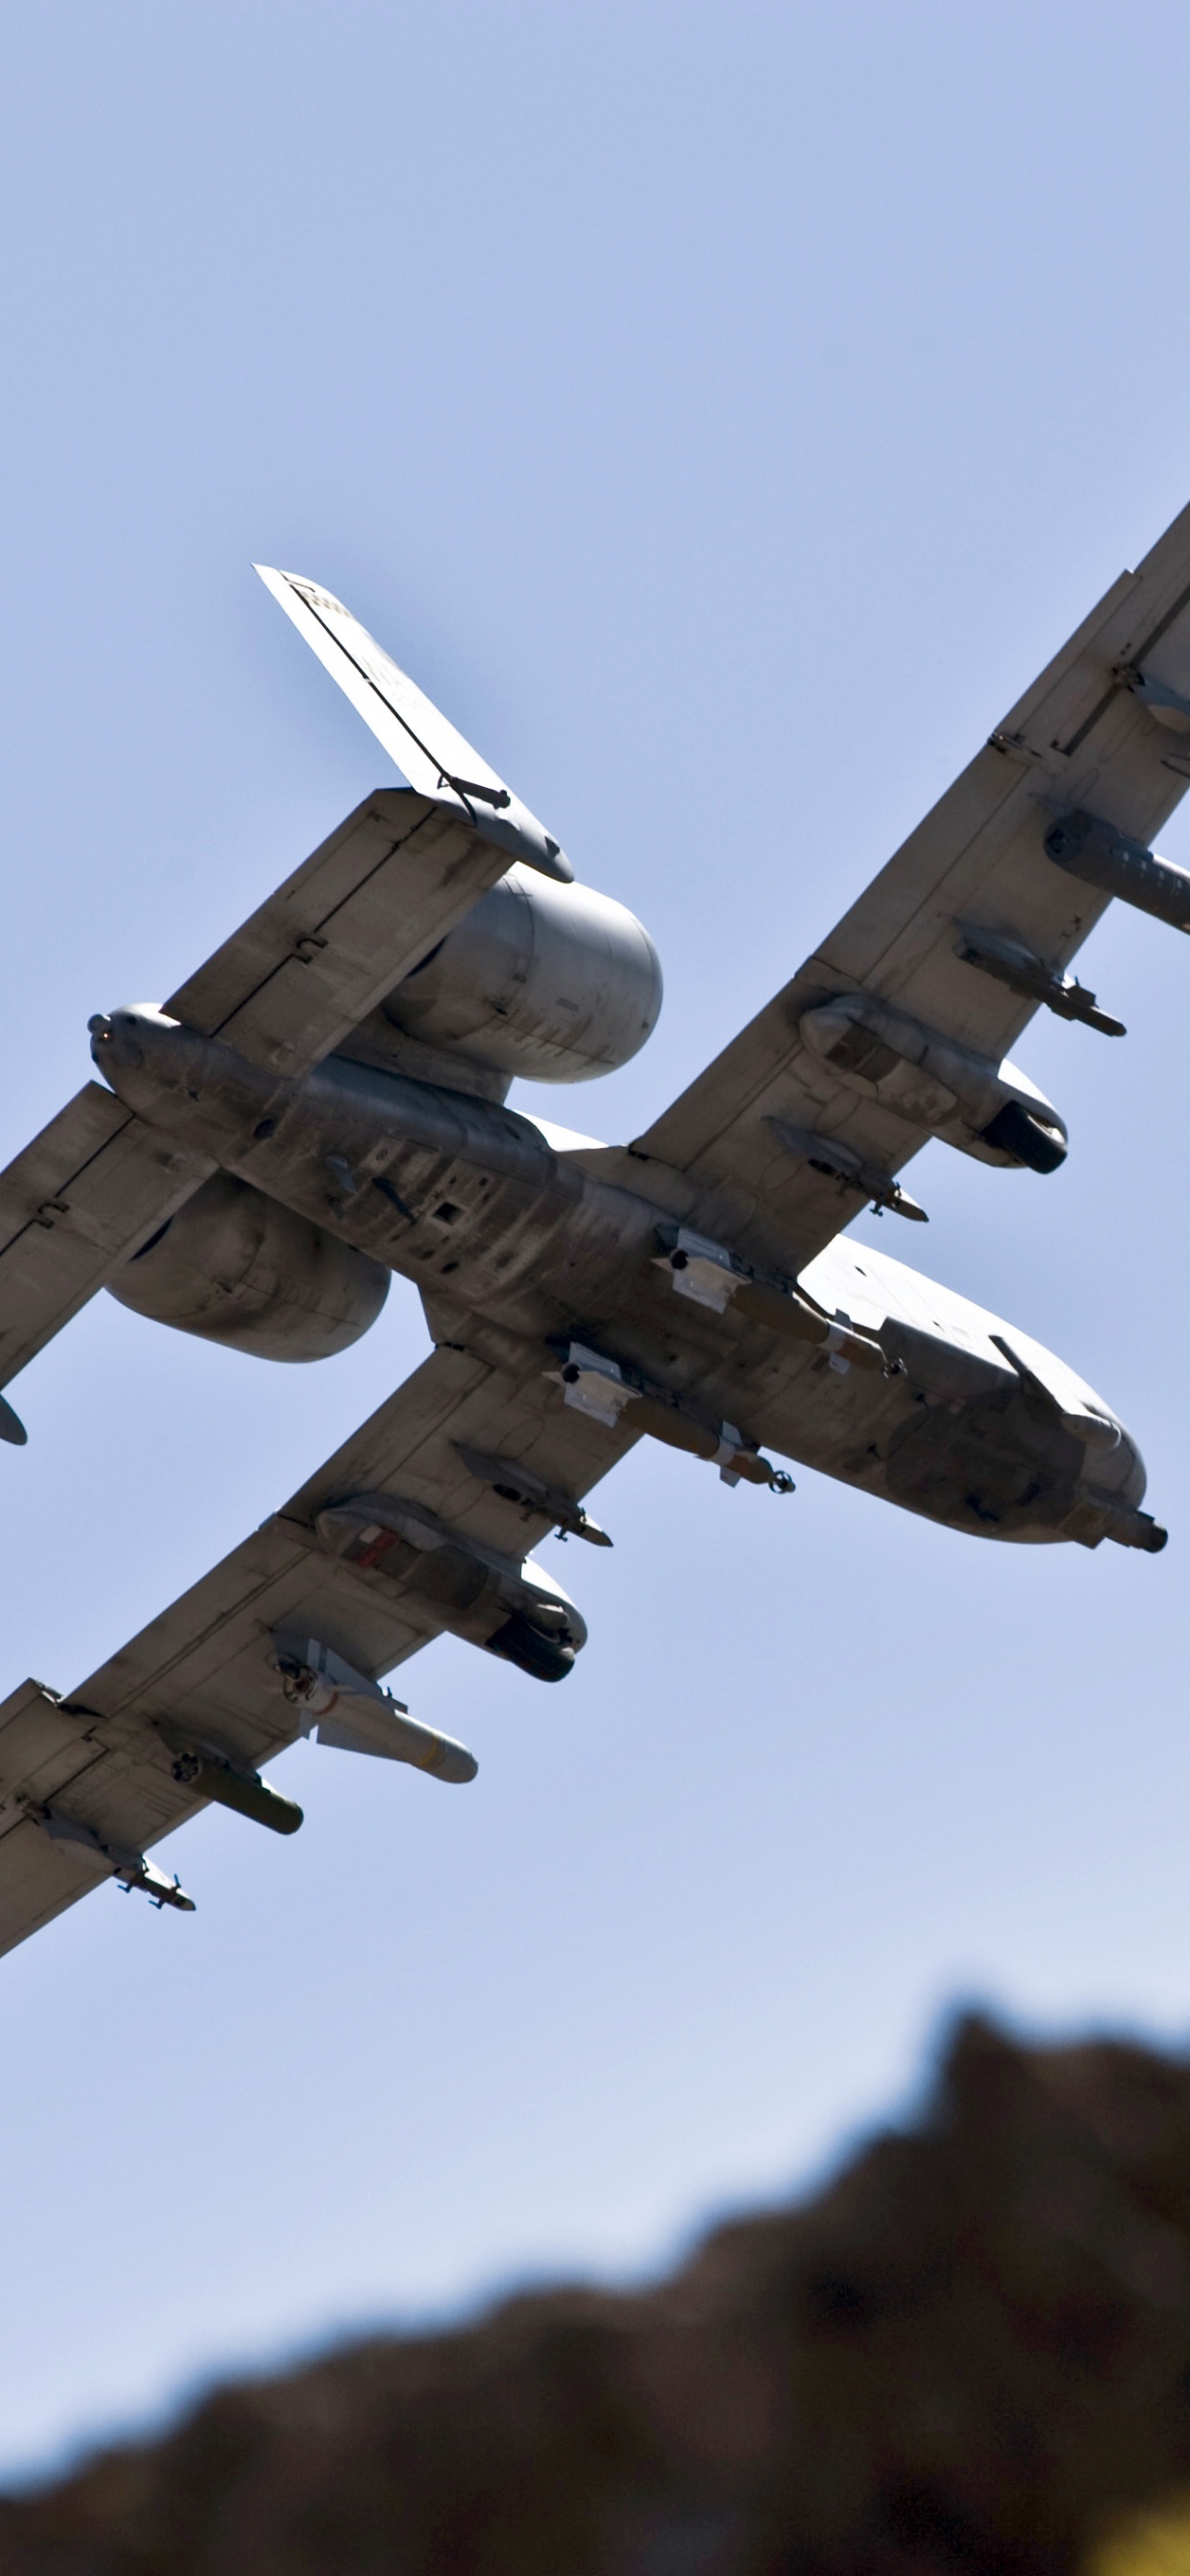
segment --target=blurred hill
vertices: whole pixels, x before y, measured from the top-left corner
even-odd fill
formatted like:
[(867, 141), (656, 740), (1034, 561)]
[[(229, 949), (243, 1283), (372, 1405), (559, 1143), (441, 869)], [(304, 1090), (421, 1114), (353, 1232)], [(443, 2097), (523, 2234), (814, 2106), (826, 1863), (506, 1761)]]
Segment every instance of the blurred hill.
[(742, 2576), (1179, 2576), (1190, 2569), (1190, 2524), (1167, 2499), (1190, 2495), (1190, 2062), (1113, 2042), (1034, 2050), (973, 2017), (957, 2026), (919, 2123), (873, 2141), (812, 2201), (719, 2227), (672, 2278), (646, 2293), (615, 2295), (573, 2287), (514, 2299), (459, 2332), (362, 2342), (290, 2374), (216, 2391), (160, 2440), (101, 2453), (55, 2486), (0, 2500), (0, 2576)]

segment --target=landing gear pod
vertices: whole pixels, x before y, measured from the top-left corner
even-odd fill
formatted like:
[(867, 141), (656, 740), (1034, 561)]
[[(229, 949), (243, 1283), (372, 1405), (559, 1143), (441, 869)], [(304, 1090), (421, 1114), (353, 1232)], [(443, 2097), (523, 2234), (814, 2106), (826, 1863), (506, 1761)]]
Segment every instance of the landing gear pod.
[(515, 1664), (535, 1678), (552, 1682), (566, 1677), (587, 1638), (586, 1623), (564, 1589), (530, 1559), (516, 1560), (455, 1531), (424, 1506), (395, 1496), (367, 1493), (332, 1504), (318, 1514), (315, 1525), (321, 1545), (369, 1581), (430, 1600), (442, 1628)]
[(979, 1160), (1047, 1172), (1057, 1169), (1067, 1154), (1067, 1128), (1054, 1106), (1020, 1069), (1005, 1060), (998, 1063), (929, 1028), (871, 994), (860, 992), (845, 994), (805, 1011), (800, 1022), (801, 1035), (812, 1051), (846, 1085)]

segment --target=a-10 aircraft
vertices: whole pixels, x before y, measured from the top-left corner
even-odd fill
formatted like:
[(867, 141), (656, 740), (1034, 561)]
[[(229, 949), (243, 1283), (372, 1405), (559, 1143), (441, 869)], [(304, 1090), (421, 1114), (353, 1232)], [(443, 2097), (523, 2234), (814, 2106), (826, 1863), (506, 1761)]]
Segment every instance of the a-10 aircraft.
[[(650, 1035), (661, 1001), (661, 974), (649, 935), (622, 905), (577, 883), (559, 845), (338, 602), (310, 581), (263, 569), (263, 579), (409, 782), (377, 790), (165, 1004), (101, 1011), (89, 1023), (99, 1073), (0, 1177), (0, 1385), (8, 1383), (101, 1286), (141, 1315), (263, 1357), (304, 1362), (341, 1351), (370, 1327), (396, 1270), (417, 1284), (434, 1346), (427, 1360), (286, 1504), (132, 1642), (68, 1695), (28, 1680), (0, 1706), (0, 1949), (12, 1946), (107, 1876), (185, 1911), (192, 1900), (145, 1854), (210, 1799), (284, 1833), (302, 1820), (259, 1767), (299, 1735), (465, 1782), (477, 1767), (466, 1749), (412, 1717), (381, 1680), (445, 1630), (549, 1683), (565, 1678), (587, 1636), (580, 1610), (529, 1552), (551, 1529), (607, 1545), (585, 1497), (643, 1434), (712, 1464), (726, 1484), (789, 1490), (770, 1449), (975, 1537), (1161, 1549), (1138, 1449), (1106, 1401), (1026, 1333), (840, 1232), (864, 1205), (923, 1219), (897, 1175), (932, 1136), (1000, 1171), (1054, 1172), (1067, 1152), (1063, 1118), (1007, 1054), (1039, 1005), (1113, 1037), (1123, 1031), (1066, 969), (1113, 896), (1190, 930), (1190, 877), (1151, 846), (1190, 781), (1190, 508), (1103, 600), (792, 981), (645, 1133), (626, 1146), (602, 1145), (504, 1105), (514, 1076), (573, 1084), (625, 1063)], [(5, 1403), (0, 1430), (18, 1444), (24, 1429)]]

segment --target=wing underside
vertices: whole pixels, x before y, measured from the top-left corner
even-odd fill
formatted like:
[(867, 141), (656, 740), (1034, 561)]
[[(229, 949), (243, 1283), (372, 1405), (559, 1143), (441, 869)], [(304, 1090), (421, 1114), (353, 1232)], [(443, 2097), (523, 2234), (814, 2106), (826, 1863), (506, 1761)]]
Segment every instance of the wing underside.
[[(0, 1707), (0, 1952), (13, 1946), (116, 1870), (119, 1856), (141, 1855), (205, 1803), (174, 1776), (172, 1754), (154, 1721), (216, 1741), (250, 1772), (294, 1740), (300, 1728), (277, 1671), (275, 1632), (315, 1638), (361, 1674), (375, 1680), (409, 1659), (447, 1624), (427, 1594), (343, 1562), (319, 1545), (315, 1519), (328, 1503), (358, 1493), (384, 1492), (433, 1514), (452, 1534), (518, 1562), (554, 1524), (557, 1511), (515, 1497), (515, 1488), (579, 1497), (633, 1445), (633, 1433), (606, 1427), (567, 1407), (542, 1374), (520, 1381), (460, 1350), (441, 1347), (291, 1499), (204, 1578), (63, 1699), (28, 1681)], [(493, 1475), (502, 1460), (521, 1471), (511, 1482)]]
[(1039, 962), (1057, 983), (1110, 901), (1109, 893), (1068, 873), (1046, 854), (1044, 837), (1060, 814), (1087, 810), (1136, 843), (1149, 848), (1190, 783), (1190, 520), (1186, 510), (1134, 573), (1122, 576), (929, 814), (789, 983), (630, 1149), (638, 1187), (650, 1186), (649, 1163), (688, 1177), (687, 1211), (755, 1257), (799, 1270), (850, 1219), (871, 1189), (832, 1178), (788, 1142), (811, 1135), (838, 1141), (868, 1174), (895, 1175), (931, 1133), (838, 1078), (802, 1040), (802, 1014), (840, 994), (871, 994), (923, 1026), (995, 1062), (1007, 1055), (1039, 1002), (961, 955), (972, 929)]
[(216, 1168), (209, 1158), (179, 1148), (173, 1140), (146, 1127), (98, 1083), (89, 1083), (0, 1176), (0, 1384), (6, 1384)]
[[(573, 1149), (573, 1160), (637, 1191), (761, 1264), (799, 1273), (859, 1208), (876, 1174), (891, 1180), (935, 1130), (839, 1074), (804, 1038), (804, 1015), (840, 996), (860, 996), (997, 1065), (1037, 1008), (1037, 995), (986, 966), (989, 952), (1025, 954), (1056, 987), (1111, 897), (1046, 855), (1055, 817), (1086, 813), (1146, 851), (1190, 783), (1190, 511), (1122, 578), (795, 977), (631, 1149)], [(9, 1947), (171, 1831), (204, 1802), (177, 1772), (159, 1725), (204, 1732), (252, 1772), (300, 1731), (277, 1669), (276, 1633), (303, 1633), (370, 1680), (393, 1670), (448, 1625), (428, 1592), (328, 1553), (314, 1524), (343, 1497), (390, 1494), (512, 1565), (632, 1446), (633, 1434), (569, 1408), (541, 1373), (519, 1378), (444, 1345), (280, 1511), (66, 1699), (28, 1682), (0, 1707), (0, 1950)], [(453, 775), (468, 746), (445, 732), (422, 748), (421, 787), (373, 795), (166, 1004), (169, 1011), (288, 1077), (341, 1045), (517, 856), (493, 825), (541, 837), (533, 863), (564, 874), (559, 852), (481, 763)], [(0, 1383), (5, 1383), (208, 1175), (211, 1163), (176, 1151), (91, 1083), (0, 1177)], [(425, 702), (366, 639), (335, 601), (291, 581), (287, 609), (384, 740), (425, 725)]]
[[(166, 1004), (167, 1011), (282, 1075), (300, 1074), (333, 1050), (430, 951), (505, 871), (507, 856), (475, 832), (466, 818), (404, 788), (370, 795)], [(97, 1083), (89, 1083), (0, 1176), (0, 1385), (7, 1384), (212, 1173), (216, 1164), (143, 1124)]]

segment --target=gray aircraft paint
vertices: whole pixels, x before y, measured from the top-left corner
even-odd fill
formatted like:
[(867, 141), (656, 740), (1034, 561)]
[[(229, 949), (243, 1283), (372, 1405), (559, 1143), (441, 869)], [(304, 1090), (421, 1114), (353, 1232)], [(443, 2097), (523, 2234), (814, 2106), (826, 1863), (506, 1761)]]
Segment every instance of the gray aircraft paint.
[[(1161, 1550), (1137, 1445), (1107, 1402), (1033, 1337), (844, 1232), (865, 1201), (919, 1223), (926, 1212), (897, 1176), (932, 1137), (977, 1159), (993, 1188), (1035, 1188), (1068, 1149), (1066, 1122), (1010, 1054), (1038, 1006), (1115, 1038), (1121, 1026), (1066, 970), (1113, 895), (1184, 927), (1184, 880), (1152, 847), (1190, 780), (1190, 510), (1108, 594), (849, 912), (765, 1009), (638, 1139), (612, 1146), (505, 1105), (515, 1074), (573, 1083), (627, 1061), (650, 1035), (662, 994), (653, 943), (625, 906), (576, 882), (558, 843), (337, 601), (315, 584), (267, 572), (268, 587), (411, 782), (375, 792), (165, 1004), (97, 1011), (90, 1028), (102, 1085), (90, 1083), (0, 1176), (0, 1385), (104, 1285), (143, 1315), (269, 1357), (313, 1361), (366, 1332), (396, 1271), (417, 1285), (435, 1346), (429, 1358), (282, 1507), (69, 1697), (28, 1681), (0, 1705), (0, 1950), (110, 1875), (178, 1912), (193, 1903), (144, 1853), (210, 1797), (279, 1832), (302, 1822), (259, 1768), (298, 1733), (464, 1785), (475, 1759), (380, 1689), (381, 1679), (444, 1630), (548, 1683), (565, 1679), (588, 1634), (581, 1610), (531, 1553), (551, 1527), (606, 1547), (583, 1498), (643, 1435), (716, 1466), (724, 1484), (789, 1492), (788, 1458), (973, 1537)], [(0, 1429), (11, 1446), (22, 1430), (5, 1404)]]

